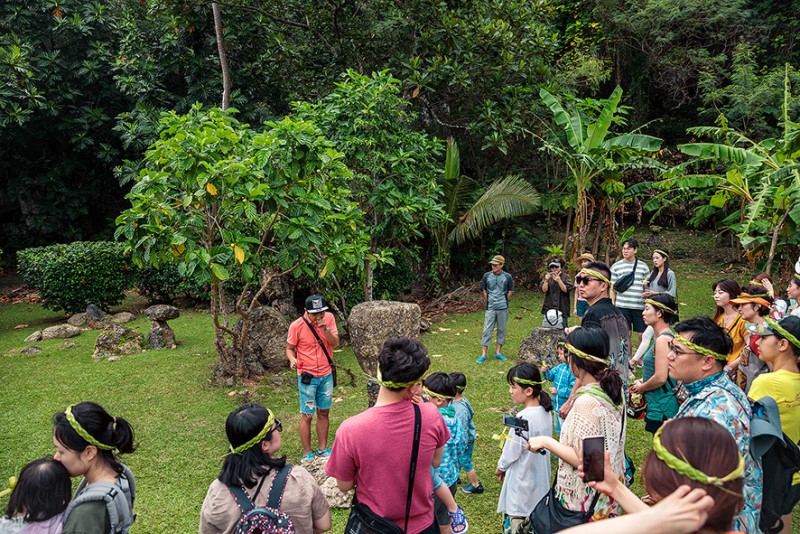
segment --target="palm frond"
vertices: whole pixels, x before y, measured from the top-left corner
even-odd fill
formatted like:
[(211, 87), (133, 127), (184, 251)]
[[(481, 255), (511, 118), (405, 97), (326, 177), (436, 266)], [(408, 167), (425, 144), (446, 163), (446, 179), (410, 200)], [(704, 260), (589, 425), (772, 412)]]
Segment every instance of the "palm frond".
[(461, 217), (448, 238), (450, 242), (458, 245), (469, 239), (477, 237), (487, 228), (500, 220), (527, 215), (531, 213), (541, 205), (541, 198), (528, 181), (519, 176), (511, 175), (492, 183), (486, 191), (474, 205), (465, 213)]
[(751, 151), (740, 147), (736, 147), (718, 143), (690, 143), (688, 144), (678, 145), (678, 149), (685, 154), (703, 159), (713, 159), (742, 166), (762, 163), (765, 159)]

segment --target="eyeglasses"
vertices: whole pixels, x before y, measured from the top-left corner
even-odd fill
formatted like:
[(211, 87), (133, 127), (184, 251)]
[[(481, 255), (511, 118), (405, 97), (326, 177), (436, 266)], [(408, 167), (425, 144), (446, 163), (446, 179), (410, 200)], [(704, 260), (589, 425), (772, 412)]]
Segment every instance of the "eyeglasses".
[(693, 351), (691, 352), (684, 351), (676, 348), (676, 347), (673, 342), (669, 342), (668, 345), (668, 349), (675, 354), (676, 357), (683, 355), (693, 354), (697, 354), (699, 353)]
[(282, 432), (282, 424), (280, 420), (276, 418), (275, 421), (275, 427), (271, 430), (273, 431), (277, 430), (278, 432)]
[(581, 276), (577, 276), (576, 279), (576, 283), (579, 285), (588, 285), (590, 282), (595, 281), (599, 281), (599, 279), (595, 278)]

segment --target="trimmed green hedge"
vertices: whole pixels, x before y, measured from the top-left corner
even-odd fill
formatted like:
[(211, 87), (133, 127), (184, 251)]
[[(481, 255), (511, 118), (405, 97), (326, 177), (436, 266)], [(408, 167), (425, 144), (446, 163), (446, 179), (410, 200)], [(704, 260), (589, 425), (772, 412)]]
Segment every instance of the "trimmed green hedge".
[(194, 280), (183, 277), (179, 274), (176, 264), (165, 264), (156, 269), (152, 267), (136, 268), (133, 277), (135, 287), (137, 287), (140, 294), (148, 299), (150, 303), (162, 302), (171, 303), (176, 297), (187, 296), (197, 301), (208, 301), (210, 297), (208, 286), (200, 284)]
[(119, 243), (97, 241), (99, 242), (77, 242), (25, 249), (17, 252), (18, 268), (20, 274), (27, 284), (38, 289), (46, 307), (55, 310), (64, 310), (71, 313), (85, 310), (88, 304), (94, 304), (105, 310), (112, 306), (121, 303), (124, 297), (123, 291), (131, 287), (132, 283), (130, 260), (124, 253), (124, 246)]

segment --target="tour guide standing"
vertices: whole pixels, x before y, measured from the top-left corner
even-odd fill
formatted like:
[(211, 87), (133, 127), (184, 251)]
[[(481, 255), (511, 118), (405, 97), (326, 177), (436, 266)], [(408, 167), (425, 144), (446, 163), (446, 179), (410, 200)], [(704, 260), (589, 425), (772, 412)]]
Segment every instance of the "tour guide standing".
[(487, 358), (487, 349), (491, 344), (493, 332), (496, 324), (497, 328), (495, 359), (506, 360), (501, 351), (502, 346), (505, 342), (508, 317), (508, 304), (514, 290), (512, 275), (502, 270), (506, 259), (500, 255), (494, 255), (490, 261), (491, 271), (484, 274), (481, 284), (482, 295), (486, 304), (486, 308), (482, 338), (482, 355), (475, 361), (482, 364)]
[(708, 317), (699, 317), (679, 323), (673, 328), (674, 338), (667, 356), (670, 376), (677, 380), (683, 381), (690, 396), (680, 407), (676, 417), (699, 417), (713, 420), (728, 430), (735, 439), (745, 465), (743, 490), (744, 508), (735, 518), (735, 524), (732, 529), (748, 534), (761, 532), (758, 526), (763, 490), (762, 470), (760, 462), (754, 459), (750, 450), (752, 408), (744, 392), (728, 378), (723, 368), (733, 343), (729, 335)]
[(299, 396), (301, 416), (299, 424), (300, 439), (304, 451), (303, 460), (313, 459), (315, 455), (311, 448), (311, 424), (315, 411), (317, 415), (316, 429), (318, 445), (316, 456), (328, 456), (331, 450), (327, 447), (329, 423), (329, 412), (332, 402), (334, 384), (332, 362), (332, 352), (340, 343), (334, 315), (325, 311), (329, 309), (326, 302), (319, 294), (307, 297), (305, 304), (305, 315), (291, 323), (288, 331), (286, 354), (291, 368), (297, 370)]

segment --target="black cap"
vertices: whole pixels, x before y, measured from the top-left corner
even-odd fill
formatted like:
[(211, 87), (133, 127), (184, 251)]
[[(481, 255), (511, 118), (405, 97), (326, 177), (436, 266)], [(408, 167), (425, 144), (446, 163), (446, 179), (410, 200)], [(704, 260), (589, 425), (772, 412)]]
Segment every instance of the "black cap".
[(319, 295), (311, 295), (306, 299), (305, 304), (305, 308), (308, 313), (314, 314), (323, 312), (328, 310), (327, 303), (323, 297)]

